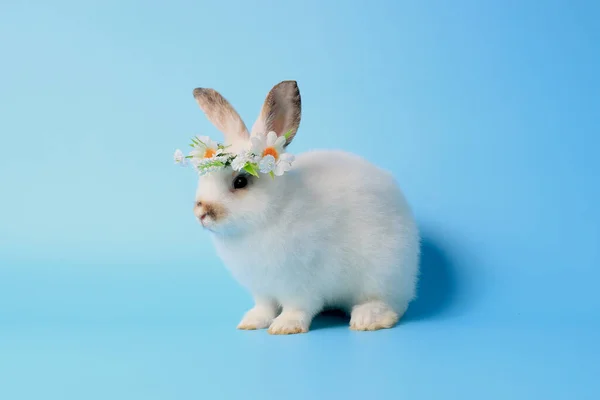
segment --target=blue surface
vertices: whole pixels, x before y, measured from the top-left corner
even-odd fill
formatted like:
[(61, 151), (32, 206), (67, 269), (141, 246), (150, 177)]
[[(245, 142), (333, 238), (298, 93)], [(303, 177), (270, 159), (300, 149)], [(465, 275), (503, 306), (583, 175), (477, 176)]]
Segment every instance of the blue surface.
[[(33, 2), (0, 5), (0, 136), (0, 399), (148, 399), (231, 398), (586, 399), (600, 399), (600, 298), (597, 287), (600, 276), (600, 171), (598, 117), (600, 113), (599, 3), (590, 1), (430, 2), (258, 2), (165, 2), (160, 7), (143, 2)], [(373, 333), (349, 332), (346, 318), (334, 315), (319, 317), (308, 335), (281, 337), (234, 329), (251, 302), (249, 296), (229, 277), (191, 213), (195, 180), (192, 172), (174, 167), (171, 154), (194, 134), (218, 135), (190, 96), (194, 86), (214, 87), (227, 97), (251, 125), (268, 90), (283, 79), (298, 79), (303, 99), (303, 120), (292, 149), (296, 153), (314, 147), (341, 148), (358, 153), (395, 172), (413, 207), (424, 235), (423, 279), (418, 300), (397, 328)]]

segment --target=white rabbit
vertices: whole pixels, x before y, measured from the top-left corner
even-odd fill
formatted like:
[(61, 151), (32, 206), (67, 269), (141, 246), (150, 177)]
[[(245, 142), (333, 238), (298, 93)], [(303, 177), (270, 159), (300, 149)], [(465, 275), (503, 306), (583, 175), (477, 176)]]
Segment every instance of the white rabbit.
[[(354, 155), (345, 152), (318, 150), (298, 155), (289, 172), (271, 179), (267, 174), (257, 178), (244, 172), (238, 173), (230, 167), (203, 175), (199, 179), (194, 213), (204, 228), (210, 231), (218, 254), (232, 274), (253, 296), (256, 305), (246, 313), (237, 329), (267, 329), (270, 334), (290, 334), (307, 332), (315, 315), (327, 308), (342, 309), (350, 314), (350, 328), (356, 330), (377, 330), (394, 326), (414, 298), (419, 271), (420, 241), (418, 230), (410, 208), (391, 174)], [(300, 124), (301, 100), (296, 81), (284, 81), (275, 86), (268, 95), (251, 133), (275, 131), (280, 136), (290, 131), (285, 146), (293, 140)], [(193, 91), (195, 99), (208, 118), (224, 135), (226, 144), (232, 152), (240, 151), (248, 145), (250, 134), (241, 118), (226, 99), (213, 89), (198, 88)]]

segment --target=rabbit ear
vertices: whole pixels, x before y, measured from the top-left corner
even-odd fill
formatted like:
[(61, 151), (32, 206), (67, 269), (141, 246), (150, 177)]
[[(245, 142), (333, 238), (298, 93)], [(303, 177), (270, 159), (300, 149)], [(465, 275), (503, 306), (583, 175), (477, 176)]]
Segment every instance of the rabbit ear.
[(249, 136), (246, 126), (239, 115), (227, 100), (219, 93), (213, 89), (201, 88), (196, 88), (193, 92), (194, 97), (199, 105), (213, 125), (219, 129), (224, 134), (226, 142), (231, 143), (240, 140), (247, 140)]
[(267, 96), (257, 120), (252, 128), (252, 133), (267, 133), (273, 130), (279, 137), (289, 132), (285, 146), (289, 145), (293, 139), (298, 129), (301, 118), (301, 98), (298, 86), (296, 81), (283, 81), (273, 87)]

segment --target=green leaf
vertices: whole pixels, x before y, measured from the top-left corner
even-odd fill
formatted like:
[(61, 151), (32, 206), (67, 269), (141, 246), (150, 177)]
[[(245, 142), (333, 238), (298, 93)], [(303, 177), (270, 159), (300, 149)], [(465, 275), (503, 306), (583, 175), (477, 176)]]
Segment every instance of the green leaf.
[(247, 163), (243, 168), (245, 171), (252, 175), (256, 177), (259, 177), (258, 173), (256, 170), (255, 166), (251, 163)]
[(273, 171), (270, 171), (269, 174), (270, 175), (273, 180), (275, 176), (275, 175)]
[(224, 167), (226, 164), (220, 161), (215, 161), (199, 166), (199, 169), (205, 169), (209, 167)]
[(285, 140), (289, 140), (289, 136), (292, 134), (292, 130), (288, 131), (288, 132), (284, 134), (284, 137), (287, 139)]

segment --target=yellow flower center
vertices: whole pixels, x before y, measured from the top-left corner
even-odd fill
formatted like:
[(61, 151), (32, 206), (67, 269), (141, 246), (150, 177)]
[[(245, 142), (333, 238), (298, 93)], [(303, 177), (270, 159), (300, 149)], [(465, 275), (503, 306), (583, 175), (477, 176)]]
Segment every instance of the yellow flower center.
[(209, 158), (213, 157), (216, 153), (216, 151), (214, 149), (208, 148), (205, 150), (204, 157), (205, 158)]
[(263, 152), (262, 156), (264, 157), (267, 155), (271, 155), (277, 160), (279, 155), (277, 151), (274, 147), (267, 147)]

